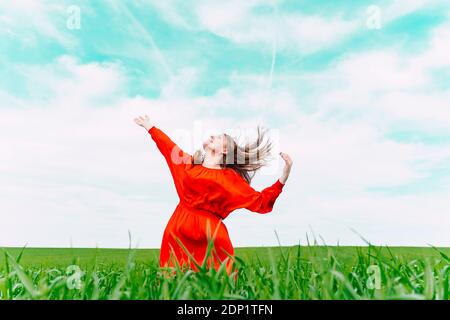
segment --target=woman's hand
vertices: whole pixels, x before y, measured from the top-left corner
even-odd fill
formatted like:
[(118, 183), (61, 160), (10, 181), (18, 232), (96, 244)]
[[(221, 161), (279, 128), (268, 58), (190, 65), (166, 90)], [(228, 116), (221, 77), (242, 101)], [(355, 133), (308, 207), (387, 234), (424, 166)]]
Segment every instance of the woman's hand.
[(153, 125), (148, 116), (149, 115), (145, 115), (145, 117), (139, 116), (139, 117), (134, 119), (135, 123), (144, 128), (148, 131), (149, 129), (153, 127)]
[(281, 152), (280, 151), (280, 156), (282, 157), (285, 162), (285, 165), (283, 169), (283, 173), (279, 180), (283, 184), (285, 184), (287, 179), (288, 179), (293, 162), (289, 155), (285, 153)]

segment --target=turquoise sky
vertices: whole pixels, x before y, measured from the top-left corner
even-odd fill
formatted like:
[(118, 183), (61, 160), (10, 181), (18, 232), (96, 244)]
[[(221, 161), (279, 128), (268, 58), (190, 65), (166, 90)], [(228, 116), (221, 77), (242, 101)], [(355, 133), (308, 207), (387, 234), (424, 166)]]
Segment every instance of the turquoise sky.
[[(3, 71), (1, 81), (2, 88), (19, 97), (34, 98), (33, 93), (36, 84), (23, 76), (15, 66), (20, 65), (49, 64), (62, 55), (72, 55), (77, 57), (81, 63), (102, 62), (117, 63), (124, 67), (128, 79), (127, 94), (158, 97), (162, 86), (168, 78), (179, 70), (193, 65), (201, 69), (202, 76), (193, 90), (193, 94), (211, 95), (229, 84), (231, 72), (269, 74), (272, 60), (271, 44), (236, 43), (203, 27), (195, 15), (195, 6), (185, 2), (169, 1), (169, 6), (183, 23), (174, 23), (168, 14), (160, 13), (162, 5), (154, 6), (152, 1), (118, 1), (108, 4), (104, 1), (59, 1), (57, 6), (50, 1), (39, 1), (43, 8), (48, 8), (47, 13), (55, 34), (52, 38), (45, 31), (22, 23), (18, 26), (13, 23), (14, 32), (3, 32), (1, 46)], [(396, 47), (403, 55), (411, 55), (426, 49), (431, 31), (448, 19), (448, 5), (437, 2), (404, 15), (369, 33), (365, 25), (367, 18), (366, 9), (374, 3), (382, 9), (392, 1), (260, 1), (253, 4), (250, 14), (254, 17), (270, 18), (274, 20), (262, 32), (273, 32), (269, 29), (286, 15), (314, 15), (326, 20), (337, 15), (344, 21), (356, 23), (356, 28), (342, 40), (320, 50), (281, 50), (276, 53), (276, 73), (297, 75), (307, 72), (324, 70), (347, 55), (374, 49)], [(67, 30), (66, 23), (71, 14), (64, 11), (71, 5), (79, 6), (81, 14), (81, 29)], [(448, 89), (448, 70), (436, 70), (436, 85)], [(162, 59), (157, 63), (159, 57), (154, 48), (160, 49)], [(64, 41), (55, 41), (55, 37), (61, 37)], [(385, 22), (381, 13), (381, 23)]]
[[(375, 242), (394, 244), (450, 244), (446, 231), (450, 226), (450, 103), (450, 3), (443, 1), (221, 1), (40, 1), (20, 0), (13, 3), (0, 3), (0, 109), (2, 142), (7, 151), (0, 165), (5, 211), (12, 230), (18, 219), (35, 219), (31, 211), (44, 215), (41, 228), (53, 224), (61, 230), (47, 237), (35, 234), (31, 224), (23, 232), (0, 236), (0, 243), (23, 244), (27, 234), (34, 234), (36, 244), (51, 245), (67, 244), (69, 235), (85, 245), (121, 246), (129, 228), (135, 231), (143, 245), (157, 247), (166, 221), (176, 201), (169, 179), (150, 173), (139, 178), (139, 170), (159, 160), (146, 136), (135, 132), (124, 119), (143, 112), (154, 115), (172, 135), (176, 129), (191, 129), (194, 121), (208, 122), (211, 128), (240, 124), (251, 127), (257, 120), (280, 132), (282, 147), (293, 156), (297, 168), (279, 205), (279, 214), (257, 221), (247, 214), (243, 219), (231, 217), (229, 223), (237, 245), (271, 244), (272, 226), (285, 235), (286, 243), (297, 243), (311, 227), (330, 241), (359, 242), (348, 229), (357, 229)], [(81, 227), (89, 224), (92, 212), (98, 212), (96, 223), (106, 226), (98, 232)], [(261, 223), (251, 238), (241, 232), (255, 222)], [(256, 187), (262, 188), (277, 177), (262, 175)], [(145, 189), (152, 178), (167, 189)], [(69, 206), (85, 213), (77, 218), (65, 211)], [(34, 206), (23, 203), (24, 194), (37, 198)], [(148, 215), (126, 216), (130, 210), (148, 211)], [(150, 209), (156, 201), (162, 216)], [(79, 227), (64, 229), (68, 220)], [(48, 197), (39, 196), (46, 185)], [(140, 224), (146, 218), (149, 225)]]

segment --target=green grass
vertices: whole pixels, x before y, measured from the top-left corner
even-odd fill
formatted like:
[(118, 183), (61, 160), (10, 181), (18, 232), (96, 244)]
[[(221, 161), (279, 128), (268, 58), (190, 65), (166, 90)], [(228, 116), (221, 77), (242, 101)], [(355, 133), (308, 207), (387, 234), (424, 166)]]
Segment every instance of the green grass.
[[(165, 277), (158, 265), (159, 249), (131, 249), (29, 248), (5, 248), (0, 254), (0, 299), (445, 299), (450, 300), (450, 248), (396, 247), (336, 247), (309, 246), (236, 248), (236, 264), (238, 268), (237, 282), (223, 270), (216, 271), (205, 267), (198, 272), (179, 269), (173, 277)], [(77, 269), (83, 273), (77, 282)]]

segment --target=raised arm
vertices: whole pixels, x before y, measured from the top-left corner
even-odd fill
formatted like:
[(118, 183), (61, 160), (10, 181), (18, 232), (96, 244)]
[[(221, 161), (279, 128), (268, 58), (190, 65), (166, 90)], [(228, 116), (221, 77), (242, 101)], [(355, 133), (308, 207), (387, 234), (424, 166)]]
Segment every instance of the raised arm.
[(282, 191), (284, 184), (281, 183), (279, 179), (270, 186), (260, 191), (258, 191), (253, 188), (243, 179), (239, 177), (235, 179), (229, 188), (230, 190), (230, 204), (229, 212), (237, 209), (244, 208), (254, 212), (264, 214), (272, 211), (276, 200)]
[(270, 186), (261, 191), (257, 191), (250, 186), (237, 172), (233, 172), (229, 184), (227, 188), (230, 193), (228, 204), (229, 213), (230, 212), (236, 209), (245, 208), (251, 211), (259, 213), (266, 213), (271, 212), (276, 200), (282, 191), (285, 184), (289, 176), (293, 162), (288, 154), (280, 152), (280, 155), (285, 162), (282, 175)]
[(176, 144), (160, 129), (153, 125), (148, 131), (152, 138), (155, 142), (157, 147), (165, 158), (169, 166), (173, 166), (185, 164), (190, 156), (189, 154), (185, 152)]
[(164, 157), (169, 167), (171, 172), (174, 177), (183, 169), (185, 164), (189, 162), (191, 155), (185, 152), (166, 135), (162, 130), (157, 127), (152, 123), (147, 115), (144, 117), (139, 117), (134, 119), (136, 123), (146, 129), (156, 144), (157, 147), (161, 153)]

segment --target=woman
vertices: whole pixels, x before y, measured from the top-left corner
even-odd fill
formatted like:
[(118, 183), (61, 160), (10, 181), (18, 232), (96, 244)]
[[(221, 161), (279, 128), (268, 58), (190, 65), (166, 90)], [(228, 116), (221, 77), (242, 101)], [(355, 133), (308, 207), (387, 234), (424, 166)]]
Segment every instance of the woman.
[[(258, 129), (258, 139), (253, 143), (247, 144), (243, 147), (239, 146), (233, 138), (226, 134), (212, 136), (203, 143), (204, 152), (198, 151), (191, 155), (182, 150), (162, 131), (151, 123), (149, 116), (134, 118), (135, 123), (143, 127), (149, 133), (167, 162), (180, 200), (168, 223), (163, 236), (160, 254), (160, 267), (186, 266), (196, 271), (205, 261), (209, 269), (211, 262), (217, 271), (224, 262), (227, 273), (231, 274), (233, 267), (234, 250), (226, 227), (222, 220), (226, 218), (232, 211), (241, 208), (260, 213), (267, 213), (272, 211), (275, 201), (281, 192), (291, 170), (292, 161), (287, 154), (279, 153), (285, 162), (283, 173), (275, 183), (260, 192), (253, 189), (250, 185), (251, 180), (257, 170), (266, 164), (271, 148), (271, 143), (262, 144), (264, 134)], [(206, 255), (207, 250), (211, 255)]]

